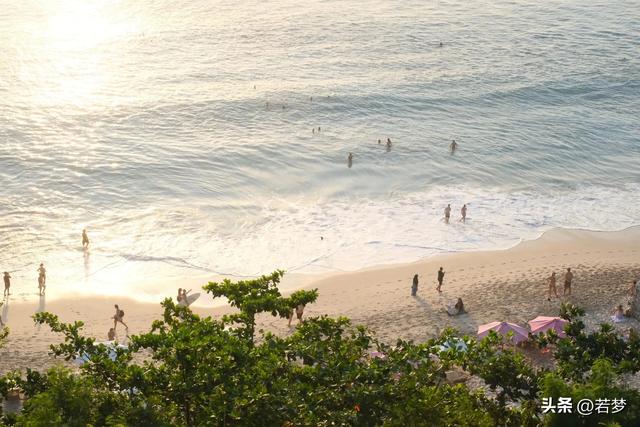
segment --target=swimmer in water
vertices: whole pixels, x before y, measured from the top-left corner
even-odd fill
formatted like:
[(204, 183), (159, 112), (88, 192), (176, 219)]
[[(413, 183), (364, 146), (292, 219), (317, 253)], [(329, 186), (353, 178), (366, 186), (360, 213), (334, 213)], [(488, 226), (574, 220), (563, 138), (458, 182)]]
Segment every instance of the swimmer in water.
[(461, 217), (460, 221), (464, 223), (466, 222), (466, 218), (467, 210), (466, 204), (465, 203), (461, 209)]
[(392, 143), (393, 142), (389, 139), (391, 138), (387, 138), (387, 139), (386, 143), (387, 147), (391, 147)]
[(348, 156), (348, 167), (351, 168), (353, 163), (353, 154), (350, 152)]
[(439, 47), (443, 47), (443, 43), (441, 40), (439, 43)]
[(449, 224), (450, 219), (451, 209), (450, 204), (448, 204), (444, 211), (445, 223)]
[(455, 140), (452, 140), (451, 145), (450, 143), (449, 148), (452, 155), (457, 149), (458, 145), (458, 144)]
[(377, 143), (378, 141), (378, 144), (381, 144), (381, 139), (378, 139)]

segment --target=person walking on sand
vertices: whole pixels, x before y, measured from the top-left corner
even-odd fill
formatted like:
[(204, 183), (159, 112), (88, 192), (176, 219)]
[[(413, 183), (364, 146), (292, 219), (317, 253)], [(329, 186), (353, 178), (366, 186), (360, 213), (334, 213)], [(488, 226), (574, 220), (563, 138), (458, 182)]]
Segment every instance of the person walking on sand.
[(567, 268), (567, 272), (565, 273), (564, 282), (564, 286), (563, 295), (571, 295), (571, 289), (572, 281), (574, 276), (572, 272), (571, 273), (571, 268)]
[(82, 234), (82, 244), (84, 249), (88, 249), (89, 245), (89, 239), (87, 234), (86, 229), (83, 229)]
[(445, 274), (443, 267), (440, 267), (439, 271), (438, 269), (437, 277), (438, 285), (436, 289), (437, 291), (441, 293), (441, 288)]
[(10, 295), (10, 281), (11, 277), (9, 273), (8, 272), (4, 272), (3, 279), (4, 277), (4, 291), (3, 296), (5, 297)]
[(114, 315), (112, 318), (114, 321), (114, 328), (113, 326), (114, 332), (117, 326), (117, 323), (122, 323), (125, 327), (128, 332), (128, 326), (124, 323), (123, 319), (124, 315), (125, 314), (123, 310), (122, 311), (116, 303), (114, 306), (116, 310)]
[(444, 208), (444, 213), (445, 223), (448, 224), (449, 224), (450, 220), (451, 210), (450, 204), (449, 203), (445, 209)]
[(556, 273), (552, 272), (551, 276), (547, 279), (548, 281), (548, 288), (549, 294), (548, 301), (551, 301), (551, 297), (552, 293), (556, 298), (558, 298), (556, 286)]
[(460, 221), (464, 223), (466, 222), (466, 218), (467, 210), (466, 204), (465, 203), (461, 209), (461, 217)]
[(39, 295), (43, 295), (45, 291), (46, 287), (46, 270), (43, 264), (42, 262), (37, 270), (39, 275), (38, 277), (38, 281)]
[(415, 297), (417, 293), (419, 281), (418, 276), (418, 274), (415, 274), (413, 278), (413, 281), (411, 289), (411, 296), (413, 296)]
[(182, 288), (180, 288), (179, 287), (178, 292), (177, 298), (176, 298), (178, 303), (180, 303), (182, 300), (183, 299)]

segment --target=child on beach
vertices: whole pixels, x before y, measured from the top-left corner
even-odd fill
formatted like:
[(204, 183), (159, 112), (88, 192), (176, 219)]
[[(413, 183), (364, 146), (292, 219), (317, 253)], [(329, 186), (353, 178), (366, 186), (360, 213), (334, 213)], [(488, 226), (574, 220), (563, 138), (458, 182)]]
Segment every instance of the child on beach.
[(114, 306), (116, 310), (115, 314), (112, 318), (114, 321), (114, 326), (113, 328), (115, 333), (115, 330), (118, 322), (123, 324), (128, 332), (128, 326), (123, 322), (124, 312), (124, 311), (118, 308), (120, 307), (116, 304)]
[(115, 339), (115, 334), (116, 336), (115, 330), (114, 328), (110, 328), (108, 332), (108, 341), (114, 341)]

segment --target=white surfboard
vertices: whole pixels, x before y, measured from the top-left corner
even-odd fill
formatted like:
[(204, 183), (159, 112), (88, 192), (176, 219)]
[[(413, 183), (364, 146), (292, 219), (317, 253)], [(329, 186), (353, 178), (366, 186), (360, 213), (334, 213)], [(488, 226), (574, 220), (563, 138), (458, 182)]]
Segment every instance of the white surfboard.
[(186, 299), (179, 302), (180, 305), (185, 306), (189, 306), (199, 298), (200, 294), (201, 293), (193, 293), (195, 294), (190, 294), (186, 296)]

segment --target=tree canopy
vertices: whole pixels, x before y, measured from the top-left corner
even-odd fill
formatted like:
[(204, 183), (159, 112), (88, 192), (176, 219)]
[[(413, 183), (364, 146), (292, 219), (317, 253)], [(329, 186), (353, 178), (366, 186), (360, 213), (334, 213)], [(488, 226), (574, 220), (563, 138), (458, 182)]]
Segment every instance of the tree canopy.
[[(55, 356), (71, 360), (81, 355), (89, 361), (75, 371), (60, 366), (41, 373), (31, 370), (9, 374), (0, 379), (0, 393), (4, 395), (12, 388), (19, 388), (28, 397), (21, 414), (2, 416), (3, 424), (21, 426), (57, 425), (78, 426), (134, 425), (139, 426), (281, 426), (376, 425), (481, 426), (640, 425), (640, 394), (618, 382), (621, 374), (639, 371), (638, 339), (622, 340), (606, 325), (594, 333), (586, 333), (578, 310), (573, 310), (565, 339), (551, 334), (533, 340), (540, 347), (552, 347), (558, 368), (551, 370), (534, 366), (517, 350), (504, 347), (495, 332), (480, 342), (447, 329), (440, 337), (419, 343), (398, 340), (393, 346), (379, 341), (371, 331), (344, 318), (317, 317), (304, 320), (289, 336), (277, 336), (269, 332), (256, 334), (256, 314), (265, 313), (286, 318), (298, 304), (311, 304), (318, 298), (317, 290), (300, 290), (284, 298), (277, 287), (284, 272), (276, 271), (271, 275), (240, 282), (209, 283), (203, 288), (217, 298), (226, 298), (239, 312), (218, 319), (200, 316), (168, 299), (162, 301), (163, 316), (152, 324), (148, 332), (130, 337), (129, 346), (114, 351), (82, 335), (83, 322), (63, 323), (52, 313), (37, 313), (34, 320), (63, 335), (63, 341), (50, 349)], [(589, 416), (542, 412), (541, 399), (570, 397), (575, 401), (585, 398), (624, 398), (627, 406), (622, 412)], [(482, 380), (487, 388), (452, 383), (446, 375), (455, 368)], [(454, 339), (464, 339), (465, 349), (445, 346)]]

